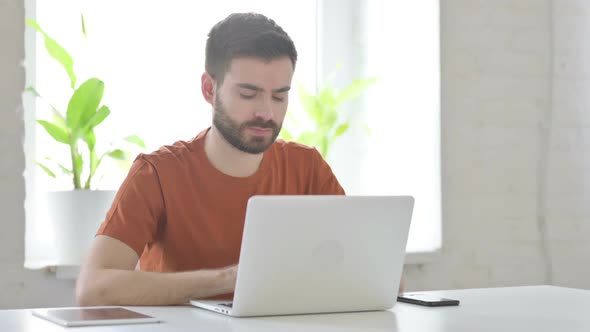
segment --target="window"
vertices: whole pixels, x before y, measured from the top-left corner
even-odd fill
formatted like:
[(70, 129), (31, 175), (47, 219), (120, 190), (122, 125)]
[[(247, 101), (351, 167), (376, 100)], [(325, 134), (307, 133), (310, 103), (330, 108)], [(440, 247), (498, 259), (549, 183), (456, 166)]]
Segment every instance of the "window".
[[(437, 251), (441, 246), (440, 131), (440, 94), (439, 1), (382, 1), (378, 0), (350, 1), (326, 0), (320, 11), (322, 20), (318, 50), (320, 55), (318, 72), (320, 77), (327, 77), (334, 71), (336, 62), (343, 64), (335, 79), (344, 86), (354, 78), (377, 77), (377, 83), (369, 87), (360, 100), (348, 105), (357, 129), (336, 142), (331, 157), (333, 168), (349, 194), (386, 195), (411, 195), (415, 197), (415, 206), (407, 249), (407, 253), (420, 253)], [(371, 129), (368, 136), (362, 128), (365, 123)]]
[(377, 76), (380, 80), (367, 94), (364, 115), (372, 130), (368, 145), (369, 150), (362, 166), (362, 190), (367, 193), (384, 194), (412, 194), (416, 199), (407, 251), (412, 252), (426, 252), (438, 250), (441, 245), (440, 131), (440, 79), (439, 14), (438, 1), (389, 1), (369, 0), (367, 8), (367, 71), (369, 76)]
[[(440, 247), (440, 203), (438, 139), (438, 3), (429, 6), (397, 1), (322, 1), (222, 0), (211, 3), (178, 0), (164, 1), (127, 0), (79, 1), (56, 0), (50, 2), (29, 0), (27, 16), (35, 17), (45, 30), (73, 55), (78, 81), (95, 76), (105, 81), (104, 103), (110, 107), (112, 114), (97, 130), (98, 148), (105, 149), (110, 140), (99, 140), (106, 136), (114, 139), (136, 133), (145, 140), (148, 152), (180, 139), (190, 139), (211, 123), (210, 106), (203, 101), (200, 91), (200, 77), (204, 69), (204, 47), (207, 34), (212, 25), (232, 12), (257, 11), (275, 19), (293, 38), (300, 54), (295, 79), (312, 91), (335, 66), (344, 51), (352, 62), (341, 73), (351, 78), (378, 76), (379, 83), (369, 89), (360, 105), (366, 110), (360, 117), (372, 130), (369, 138), (355, 132), (343, 139), (333, 157), (338, 159), (333, 168), (348, 192), (354, 194), (413, 194), (417, 197), (416, 210), (408, 251), (429, 251)], [(70, 189), (68, 181), (59, 182), (49, 178), (33, 162), (50, 155), (67, 162), (67, 148), (56, 144), (33, 120), (51, 112), (45, 103), (26, 102), (27, 200), (27, 231), (26, 266), (34, 268), (52, 264), (51, 232), (40, 214), (35, 216), (35, 195), (48, 190)], [(29, 30), (27, 34), (27, 81), (60, 110), (64, 110), (69, 97), (68, 78), (46, 53), (41, 39)], [(108, 172), (100, 185), (100, 189), (117, 189), (126, 172)], [(352, 141), (366, 153), (360, 161), (351, 162), (345, 144)], [(295, 88), (290, 99), (290, 112), (302, 109)], [(80, 29), (80, 12), (86, 20), (87, 38), (83, 38)], [(354, 38), (341, 38), (357, 28), (360, 34), (352, 33)]]

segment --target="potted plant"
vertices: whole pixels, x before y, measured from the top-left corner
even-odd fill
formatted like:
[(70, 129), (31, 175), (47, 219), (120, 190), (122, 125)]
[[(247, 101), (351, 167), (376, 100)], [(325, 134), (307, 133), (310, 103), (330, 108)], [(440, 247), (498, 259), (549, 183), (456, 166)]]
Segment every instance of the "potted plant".
[[(104, 84), (99, 78), (90, 78), (78, 85), (74, 69), (74, 61), (71, 55), (57, 42), (47, 34), (35, 20), (27, 19), (26, 24), (42, 35), (47, 52), (64, 70), (69, 78), (71, 94), (64, 113), (49, 103), (52, 113), (49, 119), (36, 120), (56, 143), (66, 145), (69, 150), (69, 162), (65, 165), (49, 157), (36, 163), (51, 177), (56, 178), (60, 175), (68, 176), (71, 180), (73, 190), (48, 192), (44, 200), (47, 210), (47, 221), (50, 222), (55, 235), (56, 255), (56, 265), (79, 265), (86, 250), (112, 202), (116, 192), (108, 190), (95, 190), (96, 174), (105, 159), (109, 158), (120, 161), (130, 161), (131, 152), (118, 148), (113, 148), (101, 153), (97, 150), (97, 139), (95, 130), (110, 114), (110, 109), (102, 103)], [(137, 135), (127, 136), (121, 141), (145, 148), (145, 144)], [(38, 98), (42, 98), (34, 87), (27, 87), (28, 91)], [(82, 16), (82, 30), (85, 36), (84, 21)]]
[[(310, 146), (316, 147), (322, 156), (327, 159), (329, 152), (335, 141), (349, 130), (350, 126), (350, 118), (339, 109), (345, 102), (353, 100), (359, 97), (368, 87), (376, 82), (377, 78), (369, 78), (365, 79), (356, 79), (341, 91), (328, 85), (323, 87), (313, 96), (301, 83), (298, 88), (299, 92), (299, 96), (306, 114), (312, 123), (312, 128), (306, 128), (302, 130), (302, 126), (290, 112), (287, 123), (287, 127), (281, 130), (280, 137), (288, 141), (295, 141)], [(294, 133), (299, 129), (299, 133), (295, 138)]]

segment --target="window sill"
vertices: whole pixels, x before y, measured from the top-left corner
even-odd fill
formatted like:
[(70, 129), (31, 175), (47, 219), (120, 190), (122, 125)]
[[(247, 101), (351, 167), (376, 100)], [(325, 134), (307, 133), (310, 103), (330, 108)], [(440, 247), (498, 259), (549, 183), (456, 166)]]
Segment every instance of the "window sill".
[[(405, 260), (405, 265), (417, 265), (430, 263), (438, 260), (441, 256), (440, 250), (435, 251), (427, 252), (415, 252), (407, 253)], [(47, 268), (49, 272), (54, 273), (57, 279), (74, 280), (77, 278), (79, 272), (80, 266), (52, 266)]]
[(79, 273), (80, 267), (78, 266), (51, 266), (46, 268), (51, 273), (55, 273), (56, 280), (57, 279), (73, 280), (77, 279)]
[(412, 252), (406, 253), (405, 265), (418, 265), (430, 263), (440, 260), (442, 254), (440, 248), (439, 250), (424, 252)]

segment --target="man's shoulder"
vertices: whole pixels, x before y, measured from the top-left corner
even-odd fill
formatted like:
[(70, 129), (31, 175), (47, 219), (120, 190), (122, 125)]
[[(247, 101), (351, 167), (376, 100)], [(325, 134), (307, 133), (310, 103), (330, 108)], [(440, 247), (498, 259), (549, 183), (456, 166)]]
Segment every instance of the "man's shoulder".
[(290, 166), (287, 168), (299, 172), (307, 172), (312, 170), (322, 163), (323, 158), (321, 156), (318, 150), (314, 147), (309, 146), (297, 142), (287, 141), (278, 138), (273, 145), (273, 152), (274, 156), (273, 158), (275, 166), (283, 168), (286, 165)]
[(199, 144), (198, 137), (188, 141), (179, 140), (170, 145), (165, 145), (150, 153), (142, 153), (136, 158), (146, 161), (158, 169), (159, 168), (171, 166), (177, 166), (185, 164), (195, 157), (197, 152), (195, 146)]
[(282, 139), (277, 139), (274, 144), (274, 148), (276, 152), (286, 154), (284, 153), (291, 154), (309, 156), (317, 154), (317, 150), (313, 147), (302, 144), (297, 142), (289, 141), (285, 141)]

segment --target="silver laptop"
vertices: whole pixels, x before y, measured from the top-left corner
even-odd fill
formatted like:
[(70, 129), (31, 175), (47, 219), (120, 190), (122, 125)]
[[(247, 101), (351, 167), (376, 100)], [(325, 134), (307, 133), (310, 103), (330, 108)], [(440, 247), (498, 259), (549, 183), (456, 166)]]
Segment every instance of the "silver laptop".
[(393, 307), (397, 298), (414, 201), (413, 197), (405, 196), (253, 196), (248, 202), (235, 292), (233, 301), (205, 300), (191, 300), (192, 305), (220, 313), (238, 317), (383, 310)]

